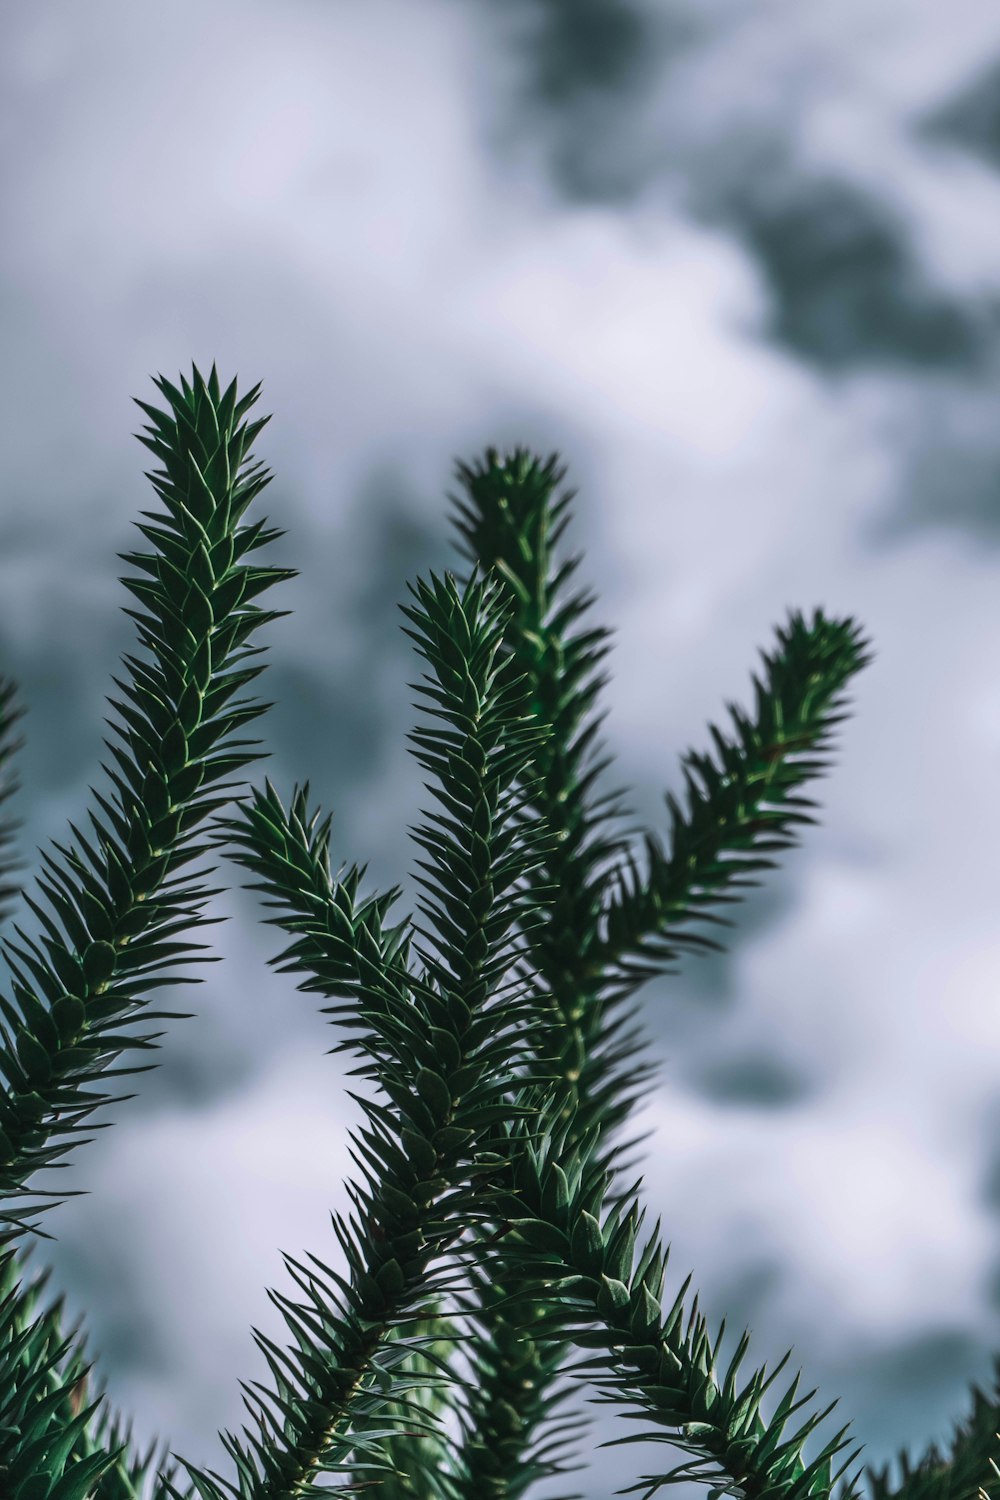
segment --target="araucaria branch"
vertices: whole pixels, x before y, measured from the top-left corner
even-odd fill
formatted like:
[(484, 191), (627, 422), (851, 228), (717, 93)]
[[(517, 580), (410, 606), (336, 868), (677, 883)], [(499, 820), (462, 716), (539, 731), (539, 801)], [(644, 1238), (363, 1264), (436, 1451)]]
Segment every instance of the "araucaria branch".
[[(733, 926), (713, 909), (735, 901), (814, 818), (800, 787), (821, 773), (848, 682), (872, 659), (855, 621), (792, 613), (758, 679), (753, 717), (731, 706), (736, 738), (709, 727), (718, 757), (686, 755), (687, 810), (668, 795), (669, 848), (649, 830), (619, 828), (621, 794), (592, 795), (607, 760), (592, 760), (606, 629), (571, 631), (594, 599), (565, 589), (581, 558), (554, 561), (572, 495), (552, 498), (564, 472), (521, 451), (458, 470), (467, 492), (455, 518), (470, 572), (416, 581), (404, 628), (430, 670), (414, 686), (432, 723), (409, 736), (439, 808), (414, 830), (423, 919), (386, 923), (401, 890), (359, 896), (365, 868), (330, 870), (330, 824), (296, 785), (287, 812), (275, 787), (222, 780), (265, 757), (259, 741), (228, 738), (272, 705), (233, 696), (263, 671), (250, 635), (282, 614), (251, 602), (295, 569), (249, 566), (243, 559), (285, 533), (242, 519), (271, 476), (248, 453), (265, 420), (243, 422), (259, 391), (221, 390), (214, 366), (208, 379), (157, 382), (170, 410), (137, 403), (152, 421), (140, 439), (164, 465), (148, 476), (165, 508), (138, 525), (153, 551), (121, 555), (145, 576), (122, 579), (144, 608), (130, 611), (151, 661), (126, 656), (108, 797), (94, 792), (93, 835), (43, 858), (45, 907), (7, 880), (13, 824), (0, 826), (0, 903), (24, 901), (44, 931), (1, 940), (13, 983), (0, 1004), (0, 1498), (14, 1500), (295, 1500), (368, 1489), (376, 1500), (517, 1500), (534, 1480), (562, 1474), (583, 1420), (553, 1420), (584, 1374), (653, 1430), (615, 1442), (657, 1438), (688, 1455), (680, 1466), (630, 1487), (647, 1492), (688, 1477), (749, 1500), (854, 1500), (845, 1426), (807, 1461), (803, 1447), (835, 1402), (785, 1436), (787, 1422), (816, 1392), (796, 1400), (797, 1377), (765, 1419), (761, 1401), (789, 1357), (736, 1383), (750, 1340), (745, 1331), (720, 1380), (721, 1326), (713, 1343), (686, 1279), (670, 1302), (659, 1222), (642, 1244), (641, 1179), (622, 1187), (625, 1146), (612, 1140), (651, 1083), (630, 998), (684, 949), (719, 949), (713, 938), (681, 930), (695, 920)], [(349, 1185), (356, 1216), (333, 1216), (342, 1268), (284, 1257), (304, 1301), (270, 1292), (295, 1341), (283, 1350), (255, 1330), (274, 1388), (242, 1386), (257, 1431), (219, 1435), (235, 1469), (231, 1479), (182, 1460), (188, 1488), (176, 1487), (176, 1466), (132, 1452), (131, 1432), (88, 1387), (82, 1340), (61, 1326), (61, 1302), (35, 1309), (45, 1279), (25, 1280), (34, 1240), (48, 1238), (21, 1199), (71, 1195), (27, 1186), (38, 1169), (59, 1166), (97, 1107), (125, 1102), (87, 1087), (156, 1066), (110, 1067), (123, 1052), (154, 1049), (162, 1032), (134, 1035), (133, 1020), (184, 1018), (146, 1009), (151, 989), (191, 981), (163, 968), (204, 961), (190, 935), (212, 890), (175, 872), (212, 848), (251, 871), (291, 943), (269, 962), (305, 976), (297, 986), (337, 1002), (322, 1007), (380, 1099), (355, 1098), (368, 1121), (351, 1139), (362, 1182)], [(999, 1500), (1000, 1377), (942, 1457), (933, 1446), (892, 1491), (885, 1472), (867, 1474), (872, 1500)], [(13, 752), (14, 685), (0, 679), (0, 770)]]

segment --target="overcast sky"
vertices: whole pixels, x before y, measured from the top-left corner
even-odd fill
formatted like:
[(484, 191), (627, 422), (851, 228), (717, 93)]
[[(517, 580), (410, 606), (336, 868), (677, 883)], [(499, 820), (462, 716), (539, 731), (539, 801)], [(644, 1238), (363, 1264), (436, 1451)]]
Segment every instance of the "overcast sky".
[[(200, 369), (263, 387), (254, 415), (274, 414), (254, 449), (276, 476), (253, 510), (288, 533), (261, 560), (301, 570), (265, 602), (294, 613), (259, 634), (269, 667), (255, 688), (276, 706), (255, 727), (272, 756), (248, 774), (273, 780), (286, 805), (298, 780), (333, 817), (332, 860), (368, 862), (370, 888), (405, 887), (392, 919), (414, 908), (412, 825), (430, 803), (407, 747), (415, 658), (401, 628), (406, 579), (462, 565), (448, 520), (456, 459), (478, 461), (488, 445), (560, 454), (577, 495), (568, 541), (600, 599), (588, 618), (615, 630), (602, 738), (633, 813), (665, 836), (664, 790), (683, 793), (682, 753), (712, 750), (708, 722), (731, 733), (727, 701), (753, 707), (751, 676), (792, 608), (857, 618), (877, 655), (853, 683), (830, 774), (810, 788), (823, 820), (738, 909), (725, 956), (690, 957), (642, 993), (643, 1016), (662, 1076), (635, 1129), (650, 1128), (644, 1200), (671, 1244), (670, 1299), (689, 1270), (713, 1332), (727, 1316), (726, 1359), (747, 1324), (753, 1333), (745, 1371), (795, 1350), (780, 1380), (840, 1401), (821, 1441), (848, 1420), (871, 1465), (947, 1440), (1000, 1347), (1000, 792), (1000, 12), (973, 0), (778, 0), (366, 1), (177, 0), (171, 7), (55, 0), (0, 11), (0, 327), (0, 666), (27, 709), (14, 802), (30, 891), (44, 849), (97, 808), (112, 674), (137, 643), (117, 553), (147, 546), (132, 524), (157, 501), (132, 396), (163, 406), (151, 377)], [(90, 1191), (46, 1215), (49, 1296), (64, 1291), (115, 1406), (133, 1414), (138, 1442), (168, 1436), (176, 1452), (233, 1477), (216, 1431), (249, 1422), (237, 1381), (271, 1380), (250, 1326), (286, 1345), (289, 1334), (265, 1287), (299, 1295), (279, 1252), (340, 1261), (329, 1210), (347, 1211), (348, 1130), (362, 1123), (318, 1000), (266, 965), (286, 944), (237, 865), (220, 862), (207, 940), (225, 961), (198, 969), (206, 983), (152, 997), (199, 1015), (169, 1024), (156, 1071), (123, 1082), (140, 1096), (97, 1115), (116, 1122), (75, 1153), (64, 1184)], [(531, 1491), (597, 1498), (683, 1457), (663, 1444), (598, 1450), (589, 1469)], [(592, 1441), (641, 1430), (598, 1405)]]

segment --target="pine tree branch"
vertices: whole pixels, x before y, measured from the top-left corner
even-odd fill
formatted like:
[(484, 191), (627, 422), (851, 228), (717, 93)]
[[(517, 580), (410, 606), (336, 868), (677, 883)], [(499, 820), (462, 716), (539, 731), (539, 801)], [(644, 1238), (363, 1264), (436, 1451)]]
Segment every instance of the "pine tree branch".
[[(820, 768), (790, 757), (821, 746), (822, 736), (838, 721), (829, 714), (834, 695), (866, 662), (850, 620), (825, 626), (817, 610), (810, 631), (795, 614), (779, 655), (765, 659), (770, 679), (765, 689), (755, 677), (758, 711), (755, 724), (732, 709), (743, 745), (732, 747), (710, 726), (724, 765), (722, 778), (707, 757), (687, 756), (706, 784), (703, 792), (685, 770), (691, 812), (685, 817), (670, 796), (672, 857), (664, 859), (651, 835), (645, 835), (650, 874), (643, 884), (624, 840), (617, 845), (626, 860), (614, 874), (619, 894), (607, 905), (595, 866), (615, 845), (610, 839), (583, 849), (582, 834), (599, 822), (585, 794), (606, 760), (577, 780), (576, 767), (601, 720), (570, 742), (604, 677), (574, 692), (606, 650), (601, 628), (567, 640), (565, 629), (592, 601), (581, 593), (564, 603), (556, 597), (580, 560), (574, 557), (553, 575), (550, 552), (565, 528), (571, 493), (550, 505), (550, 493), (562, 477), (553, 457), (544, 468), (520, 449), (502, 465), (491, 448), (479, 472), (458, 465), (470, 500), (456, 503), (468, 557), (504, 577), (517, 604), (506, 642), (531, 681), (535, 712), (554, 729), (540, 751), (546, 817), (560, 839), (554, 866), (540, 866), (536, 880), (554, 880), (560, 895), (531, 957), (555, 999), (563, 1045), (558, 1067), (567, 1099), (558, 1117), (575, 1141), (597, 1120), (605, 1135), (624, 1120), (649, 1075), (634, 1063), (634, 1030), (611, 1052), (608, 1044), (624, 1022), (609, 1023), (609, 1011), (642, 980), (662, 970), (620, 963), (625, 951), (676, 957), (664, 940), (718, 949), (720, 945), (671, 931), (667, 923), (696, 917), (695, 902), (735, 900), (713, 893), (713, 887), (758, 884), (731, 877), (774, 866), (771, 860), (748, 861), (742, 853), (747, 844), (778, 851), (793, 842), (779, 837), (765, 846), (756, 833), (782, 834), (784, 825), (815, 820), (781, 813), (782, 806), (816, 806), (787, 796), (788, 788)], [(528, 1482), (524, 1460), (529, 1439), (542, 1425), (545, 1392), (559, 1361), (559, 1344), (546, 1344), (547, 1374), (526, 1379), (538, 1357), (535, 1297), (528, 1293), (502, 1306), (494, 1288), (492, 1296), (481, 1295), (479, 1338), (468, 1351), (480, 1370), (472, 1436), (454, 1463), (466, 1496), (520, 1495)], [(919, 1473), (929, 1468), (966, 1500), (996, 1495), (989, 1476), (1000, 1410), (976, 1395), (977, 1420), (949, 1469), (938, 1468), (933, 1448)], [(608, 1000), (596, 995), (613, 961), (628, 981)], [(627, 1060), (629, 1076), (613, 1079), (612, 1066)], [(601, 800), (617, 815), (616, 794)], [(477, 1272), (482, 1291), (491, 1283)]]
[[(586, 1004), (591, 983), (588, 953), (595, 939), (604, 885), (600, 865), (624, 857), (628, 840), (593, 831), (619, 813), (616, 794), (602, 800), (609, 809), (601, 820), (587, 807), (585, 794), (607, 762), (603, 760), (581, 779), (578, 769), (598, 726), (573, 737), (604, 678), (589, 684), (584, 681), (609, 648), (601, 643), (607, 631), (595, 630), (568, 639), (568, 628), (591, 602), (581, 593), (564, 603), (557, 597), (581, 560), (574, 557), (551, 578), (551, 552), (566, 526), (570, 493), (552, 504), (551, 492), (562, 476), (554, 455), (543, 468), (521, 449), (503, 464), (491, 448), (480, 470), (457, 465), (470, 499), (464, 504), (454, 496), (466, 558), (503, 578), (514, 607), (504, 644), (529, 679), (534, 714), (553, 731), (539, 749), (540, 808), (558, 843), (543, 878), (556, 888), (546, 923), (532, 942), (532, 960), (550, 996), (549, 1027), (564, 1115), (577, 1106), (581, 1074), (593, 1052), (593, 1011)], [(533, 1292), (509, 1261), (501, 1269), (507, 1295), (521, 1282), (521, 1298), (501, 1308), (495, 1286), (478, 1274), (479, 1306), (467, 1308), (476, 1325), (470, 1352), (479, 1373), (462, 1450), (454, 1462), (464, 1500), (516, 1500), (534, 1479), (568, 1472), (555, 1456), (565, 1451), (567, 1437), (588, 1424), (550, 1425), (554, 1411), (568, 1392), (556, 1396), (552, 1383), (567, 1346), (551, 1342), (543, 1346), (533, 1333), (538, 1308)], [(621, 1119), (652, 1068), (635, 1066), (634, 1030), (620, 1042), (620, 1055), (630, 1057), (630, 1090), (619, 1100)], [(536, 1077), (536, 1097), (552, 1094)]]
[[(271, 963), (311, 974), (298, 988), (346, 996), (365, 1040), (340, 1044), (363, 1048), (374, 1061), (359, 1071), (378, 1081), (393, 1110), (356, 1096), (373, 1123), (354, 1143), (374, 1172), (352, 1196), (361, 1216), (353, 1235), (334, 1219), (351, 1271), (350, 1283), (337, 1276), (343, 1300), (310, 1286), (310, 1310), (272, 1294), (293, 1331), (303, 1325), (298, 1361), (255, 1333), (276, 1376), (277, 1393), (265, 1393), (286, 1418), (280, 1431), (268, 1415), (258, 1416), (257, 1463), (230, 1433), (223, 1440), (238, 1467), (240, 1488), (225, 1487), (246, 1500), (291, 1500), (324, 1492), (313, 1487), (315, 1477), (340, 1471), (352, 1450), (376, 1453), (367, 1421), (376, 1411), (385, 1422), (390, 1387), (376, 1394), (368, 1378), (402, 1350), (390, 1333), (440, 1284), (430, 1281), (429, 1264), (490, 1206), (481, 1178), (496, 1162), (481, 1157), (477, 1143), (498, 1119), (529, 1114), (497, 1100), (514, 1082), (510, 1061), (524, 1050), (518, 1034), (536, 1015), (529, 981), (503, 982), (520, 961), (525, 935), (545, 914), (524, 901), (519, 887), (549, 849), (546, 828), (524, 814), (534, 790), (532, 763), (545, 730), (532, 721), (521, 677), (500, 657), (505, 619), (499, 583), (471, 581), (460, 595), (451, 577), (440, 580), (412, 589), (420, 605), (403, 611), (418, 629), (406, 631), (433, 668), (435, 684), (416, 689), (438, 706), (427, 711), (452, 727), (412, 733), (420, 765), (439, 779), (433, 790), (449, 816), (430, 815), (413, 837), (431, 856), (417, 882), (435, 898), (418, 903), (434, 921), (440, 953), (417, 949), (426, 966), (421, 976), (405, 972), (408, 943), (401, 925), (382, 935), (381, 919), (397, 892), (355, 905), (359, 871), (333, 883), (327, 856), (329, 819), (314, 835), (315, 816), (306, 823), (305, 791), (296, 793), (287, 818), (270, 783), (238, 817), (217, 819), (221, 843), (235, 846), (231, 857), (264, 877), (247, 888), (264, 890), (294, 915), (268, 919), (302, 935)], [(185, 1467), (213, 1495), (220, 1476)]]
[[(862, 656), (850, 621), (828, 624), (817, 614), (810, 634), (797, 615), (777, 657), (765, 658), (771, 679), (765, 689), (757, 679), (758, 722), (751, 726), (734, 710), (744, 746), (732, 748), (711, 728), (726, 771), (722, 778), (707, 759), (691, 755), (707, 786), (703, 795), (687, 776), (692, 813), (686, 820), (671, 797), (673, 856), (654, 863), (655, 845), (647, 833), (652, 873), (646, 885), (640, 884), (626, 840), (606, 836), (587, 846), (585, 835), (617, 812), (617, 793), (594, 805), (588, 791), (607, 759), (580, 776), (580, 761), (596, 735), (600, 718), (575, 735), (606, 677), (595, 679), (592, 670), (607, 651), (604, 628), (568, 637), (567, 629), (593, 602), (582, 592), (565, 601), (559, 595), (580, 557), (555, 570), (551, 552), (566, 526), (570, 492), (552, 504), (551, 492), (562, 477), (554, 454), (544, 469), (520, 449), (502, 465), (491, 448), (481, 470), (458, 465), (469, 499), (456, 502), (466, 555), (504, 578), (515, 609), (505, 643), (530, 680), (535, 713), (554, 731), (538, 752), (544, 795), (540, 812), (558, 838), (554, 860), (536, 875), (559, 891), (545, 927), (532, 945), (532, 958), (554, 1001), (562, 1104), (558, 1114), (572, 1146), (596, 1125), (604, 1139), (625, 1120), (652, 1071), (635, 1065), (635, 1030), (618, 1037), (627, 1016), (612, 1022), (609, 1013), (643, 981), (663, 968), (622, 963), (624, 950), (672, 959), (677, 954), (663, 939), (719, 950), (719, 943), (672, 932), (667, 922), (719, 918), (695, 909), (723, 898), (712, 887), (753, 884), (733, 877), (774, 863), (740, 854), (749, 845), (772, 850), (790, 846), (792, 838), (761, 842), (760, 829), (781, 835), (788, 824), (815, 820), (782, 810), (782, 805), (815, 806), (787, 792), (820, 764), (782, 764), (792, 749), (821, 745), (834, 695), (870, 658)], [(496, 1373), (481, 1386), (476, 1402), (482, 1473), (464, 1456), (462, 1466), (473, 1473), (464, 1500), (487, 1493), (513, 1497), (523, 1492), (523, 1447), (540, 1424), (544, 1383), (518, 1383), (511, 1368), (486, 1359), (486, 1369)], [(480, 1341), (473, 1346), (477, 1356), (501, 1345), (527, 1369), (536, 1326), (537, 1289), (524, 1282), (521, 1296), (479, 1313)], [(516, 1423), (508, 1416), (503, 1388), (521, 1391)], [(599, 864), (613, 855), (618, 863), (609, 875), (601, 875)], [(550, 1345), (551, 1369), (558, 1363), (558, 1348)], [(519, 1097), (538, 1100), (537, 1086)], [(599, 992), (610, 982), (616, 987), (608, 998)], [(612, 811), (598, 817), (596, 808), (607, 803)], [(504, 1264), (502, 1250), (490, 1262)]]
[[(236, 403), (236, 381), (221, 396), (214, 365), (207, 386), (197, 371), (181, 393), (160, 377), (173, 416), (138, 402), (155, 423), (140, 440), (163, 460), (165, 469), (147, 475), (168, 509), (165, 516), (144, 512), (157, 525), (138, 525), (157, 552), (121, 555), (152, 578), (121, 580), (149, 608), (147, 615), (128, 610), (156, 661), (152, 667), (131, 656), (132, 683), (119, 683), (128, 701), (115, 703), (127, 727), (111, 726), (129, 749), (109, 745), (122, 775), (108, 770), (117, 792), (114, 804), (95, 794), (118, 839), (91, 813), (100, 853), (71, 825), (83, 851), (61, 849), (66, 868), (42, 854), (51, 879), (38, 881), (63, 929), (25, 892), (24, 900), (45, 928), (44, 951), (15, 925), (24, 947), (3, 938), (5, 958), (14, 977), (14, 1002), (0, 996), (9, 1031), (0, 1024), (0, 1069), (7, 1082), (0, 1096), (0, 1199), (76, 1196), (25, 1187), (28, 1177), (74, 1145), (47, 1146), (51, 1137), (78, 1134), (83, 1120), (109, 1098), (80, 1088), (100, 1078), (150, 1070), (107, 1067), (124, 1049), (155, 1049), (155, 1034), (138, 1037), (115, 1029), (135, 1018), (145, 989), (168, 984), (204, 982), (156, 973), (168, 961), (196, 963), (201, 944), (167, 939), (207, 921), (197, 910), (215, 892), (166, 878), (205, 850), (189, 844), (192, 828), (229, 799), (193, 800), (201, 788), (224, 792), (240, 783), (213, 784), (263, 755), (236, 751), (260, 741), (222, 741), (271, 706), (240, 703), (222, 713), (232, 693), (261, 673), (262, 666), (222, 674), (265, 648), (239, 650), (255, 628), (289, 611), (263, 611), (249, 601), (296, 570), (237, 566), (242, 556), (284, 535), (283, 531), (237, 525), (254, 497), (271, 481), (264, 467), (244, 456), (266, 420), (237, 426), (257, 397), (258, 386)], [(25, 1376), (35, 1358), (29, 1342), (27, 1366), (18, 1329), (27, 1303), (13, 1291), (7, 1309), (7, 1341), (0, 1354), (0, 1470), (14, 1494), (57, 1441), (51, 1474), (68, 1465), (75, 1476), (65, 1492), (76, 1494), (85, 1457), (95, 1476), (123, 1457), (94, 1451), (76, 1418), (67, 1443), (57, 1411), (43, 1405), (26, 1428), (18, 1414), (29, 1390), (37, 1407), (39, 1391)], [(6, 1209), (0, 1215), (7, 1273), (18, 1267), (8, 1248), (26, 1232), (52, 1238), (25, 1218), (55, 1205)], [(80, 1390), (76, 1352), (71, 1370), (58, 1377), (61, 1402)], [(182, 1012), (143, 1012), (149, 1018), (182, 1018)], [(112, 1494), (107, 1473), (100, 1500)]]
[[(191, 926), (208, 923), (197, 909), (214, 892), (166, 879), (172, 871), (204, 851), (190, 846), (189, 831), (228, 799), (195, 802), (195, 793), (262, 756), (234, 751), (260, 741), (236, 741), (211, 758), (208, 753), (235, 727), (261, 715), (270, 705), (251, 704), (220, 712), (233, 692), (264, 670), (259, 666), (223, 676), (221, 670), (265, 649), (233, 654), (256, 627), (289, 612), (262, 611), (248, 600), (296, 570), (235, 566), (239, 556), (284, 534), (235, 524), (270, 477), (238, 472), (244, 451), (265, 421), (232, 430), (256, 396), (256, 389), (236, 405), (234, 382), (220, 400), (214, 369), (212, 382), (179, 392), (162, 379), (175, 419), (139, 402), (156, 424), (157, 436), (140, 439), (164, 460), (166, 470), (148, 476), (169, 510), (161, 526), (139, 526), (160, 554), (122, 554), (153, 578), (121, 580), (150, 608), (148, 615), (126, 610), (140, 625), (140, 638), (156, 657), (155, 668), (130, 657), (133, 684), (120, 684), (127, 701), (112, 701), (129, 728), (111, 725), (130, 750), (109, 745), (123, 775), (108, 771), (118, 791), (117, 808), (98, 798), (120, 842), (91, 813), (100, 853), (71, 825), (85, 854), (61, 848), (66, 867), (43, 854), (52, 881), (38, 880), (66, 933), (26, 893), (24, 899), (46, 929), (46, 954), (14, 924), (26, 948), (2, 938), (20, 1012), (0, 995), (9, 1032), (0, 1024), (0, 1067), (9, 1084), (0, 1099), (0, 1199), (26, 1196), (25, 1179), (69, 1148), (44, 1145), (51, 1137), (71, 1135), (107, 1096), (83, 1093), (80, 1084), (148, 1069), (108, 1069), (106, 1064), (127, 1048), (150, 1049), (157, 1033), (139, 1038), (113, 1029), (131, 1020), (141, 1004), (135, 993), (154, 984), (202, 982), (150, 973), (167, 960), (197, 964), (199, 943), (165, 941)], [(0, 1243), (15, 1239), (28, 1212), (47, 1211), (6, 1209), (0, 1221), (10, 1226)], [(155, 1012), (155, 1018), (175, 1018), (181, 1013)]]

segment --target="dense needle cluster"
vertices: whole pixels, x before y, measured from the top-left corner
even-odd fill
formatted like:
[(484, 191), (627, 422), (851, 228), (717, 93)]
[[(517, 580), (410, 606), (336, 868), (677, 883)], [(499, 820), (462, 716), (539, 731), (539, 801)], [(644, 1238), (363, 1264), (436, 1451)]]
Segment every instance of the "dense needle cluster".
[[(553, 1420), (584, 1374), (650, 1429), (616, 1442), (656, 1438), (688, 1455), (680, 1466), (631, 1486), (647, 1493), (684, 1478), (748, 1500), (853, 1500), (844, 1427), (809, 1461), (803, 1446), (836, 1402), (787, 1433), (790, 1419), (815, 1393), (796, 1399), (797, 1377), (764, 1419), (761, 1400), (786, 1362), (737, 1379), (750, 1342), (745, 1332), (720, 1378), (721, 1326), (713, 1342), (686, 1282), (670, 1297), (659, 1224), (642, 1240), (641, 1178), (623, 1187), (624, 1146), (612, 1139), (650, 1083), (631, 996), (685, 949), (720, 948), (713, 939), (681, 930), (694, 920), (732, 926), (712, 909), (734, 901), (813, 818), (797, 788), (819, 773), (845, 685), (871, 659), (855, 621), (792, 613), (759, 680), (753, 717), (732, 706), (734, 741), (709, 726), (718, 757), (686, 755), (687, 810), (668, 795), (669, 840), (620, 826), (620, 795), (592, 795), (606, 760), (592, 760), (606, 629), (571, 630), (594, 599), (565, 589), (581, 558), (554, 561), (572, 493), (552, 498), (564, 472), (521, 451), (458, 471), (467, 492), (455, 515), (470, 573), (417, 581), (403, 627), (430, 670), (414, 687), (432, 724), (410, 735), (439, 809), (415, 829), (424, 921), (386, 922), (401, 889), (360, 897), (364, 868), (330, 870), (330, 826), (296, 786), (287, 812), (276, 790), (222, 780), (264, 757), (257, 742), (227, 738), (272, 705), (233, 696), (260, 673), (250, 635), (287, 611), (264, 611), (251, 601), (295, 570), (249, 566), (246, 556), (284, 534), (242, 517), (270, 476), (247, 454), (264, 421), (242, 422), (260, 389), (221, 392), (214, 365), (208, 380), (157, 381), (170, 410), (137, 403), (152, 421), (140, 439), (164, 465), (148, 476), (165, 509), (138, 526), (153, 551), (121, 555), (144, 576), (122, 579), (144, 608), (130, 611), (151, 661), (126, 656), (130, 680), (120, 681), (111, 801), (91, 789), (103, 815), (37, 878), (51, 911), (13, 884), (0, 883), (0, 904), (26, 903), (44, 934), (2, 939), (13, 988), (0, 1005), (0, 1500), (295, 1500), (367, 1489), (374, 1500), (518, 1500), (533, 1482), (564, 1473), (583, 1419)], [(189, 1478), (131, 1450), (131, 1432), (88, 1387), (82, 1341), (61, 1326), (61, 1302), (35, 1309), (46, 1276), (26, 1282), (32, 1238), (49, 1238), (20, 1199), (69, 1197), (26, 1184), (68, 1152), (98, 1105), (124, 1102), (84, 1087), (151, 1067), (109, 1067), (123, 1051), (156, 1048), (156, 1036), (123, 1030), (134, 1020), (182, 1017), (146, 1009), (150, 989), (196, 980), (163, 974), (164, 966), (205, 961), (189, 935), (211, 890), (175, 872), (212, 848), (251, 871), (291, 944), (269, 961), (334, 1003), (322, 1008), (379, 1092), (351, 1144), (363, 1181), (348, 1185), (355, 1214), (333, 1217), (341, 1268), (284, 1257), (303, 1301), (270, 1292), (296, 1342), (284, 1350), (256, 1331), (274, 1386), (242, 1387), (256, 1430), (220, 1436), (234, 1468), (230, 1478), (179, 1459)], [(941, 1455), (934, 1448), (891, 1489), (885, 1471), (867, 1474), (872, 1500), (996, 1500), (1000, 1382)], [(0, 680), (0, 769), (12, 754), (13, 686)], [(10, 825), (0, 828), (0, 880), (12, 872)]]

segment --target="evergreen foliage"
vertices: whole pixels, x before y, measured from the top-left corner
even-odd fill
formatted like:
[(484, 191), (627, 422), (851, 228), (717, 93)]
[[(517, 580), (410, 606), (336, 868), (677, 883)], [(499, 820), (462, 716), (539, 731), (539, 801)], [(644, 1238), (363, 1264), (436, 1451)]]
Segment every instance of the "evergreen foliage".
[[(263, 671), (249, 637), (282, 614), (251, 602), (295, 569), (250, 566), (244, 558), (284, 534), (242, 517), (271, 476), (248, 453), (266, 419), (244, 423), (259, 386), (237, 401), (235, 379), (223, 394), (213, 365), (209, 380), (157, 381), (170, 411), (137, 402), (152, 422), (140, 439), (164, 465), (148, 476), (166, 510), (137, 524), (153, 551), (121, 555), (143, 575), (122, 579), (143, 610), (128, 610), (153, 661), (126, 656), (131, 679), (120, 681), (111, 801), (91, 789), (103, 815), (37, 878), (50, 911), (14, 884), (0, 883), (7, 910), (22, 896), (45, 935), (2, 939), (14, 986), (0, 1005), (0, 1498), (12, 1500), (291, 1500), (367, 1489), (374, 1500), (516, 1500), (536, 1481), (564, 1474), (585, 1420), (555, 1418), (583, 1375), (648, 1429), (615, 1442), (656, 1438), (689, 1455), (681, 1465), (629, 1487), (646, 1493), (689, 1477), (744, 1500), (850, 1500), (859, 1493), (843, 1428), (808, 1462), (803, 1445), (836, 1403), (785, 1430), (815, 1392), (796, 1400), (797, 1376), (765, 1419), (761, 1401), (790, 1356), (738, 1383), (748, 1333), (719, 1379), (723, 1323), (713, 1341), (686, 1280), (670, 1299), (659, 1223), (641, 1242), (640, 1178), (623, 1187), (626, 1145), (612, 1140), (651, 1081), (631, 997), (684, 950), (720, 949), (715, 939), (681, 930), (694, 921), (733, 926), (713, 909), (735, 901), (814, 818), (801, 786), (820, 774), (848, 681), (872, 659), (855, 621), (792, 613), (758, 679), (753, 717), (730, 705), (735, 739), (709, 726), (717, 757), (686, 755), (687, 809), (668, 794), (669, 840), (620, 826), (620, 795), (592, 795), (607, 760), (593, 760), (605, 629), (572, 630), (594, 599), (565, 589), (581, 558), (555, 563), (572, 493), (552, 497), (565, 472), (522, 451), (458, 471), (466, 491), (455, 518), (470, 572), (411, 584), (404, 629), (430, 670), (415, 687), (433, 724), (409, 735), (439, 809), (415, 829), (423, 919), (386, 922), (401, 889), (359, 897), (365, 868), (330, 870), (330, 823), (296, 786), (287, 812), (275, 789), (222, 780), (264, 757), (258, 741), (227, 738), (272, 706), (233, 696)], [(36, 1239), (52, 1238), (30, 1218), (69, 1194), (26, 1185), (39, 1168), (57, 1168), (98, 1106), (126, 1102), (86, 1088), (153, 1067), (110, 1067), (123, 1052), (155, 1049), (160, 1032), (135, 1035), (129, 1023), (187, 1015), (146, 1009), (150, 989), (193, 981), (162, 969), (202, 961), (190, 933), (211, 890), (175, 873), (212, 848), (253, 873), (291, 944), (268, 962), (304, 976), (298, 987), (337, 1002), (321, 1008), (383, 1098), (359, 1101), (368, 1123), (350, 1139), (363, 1183), (348, 1187), (356, 1214), (333, 1217), (342, 1269), (285, 1258), (303, 1301), (270, 1292), (295, 1341), (283, 1350), (255, 1330), (274, 1382), (242, 1387), (256, 1430), (221, 1434), (233, 1477), (187, 1463), (133, 1453), (130, 1430), (89, 1387), (82, 1339), (62, 1328), (62, 1301), (36, 1309), (47, 1275), (27, 1281)], [(891, 1489), (885, 1472), (867, 1474), (872, 1500), (1000, 1500), (1000, 1471), (992, 1460), (1000, 1417), (1000, 1358), (995, 1386), (941, 1456), (935, 1447)], [(14, 684), (0, 680), (0, 768), (14, 751)], [(0, 828), (0, 882), (13, 872), (11, 823)]]

